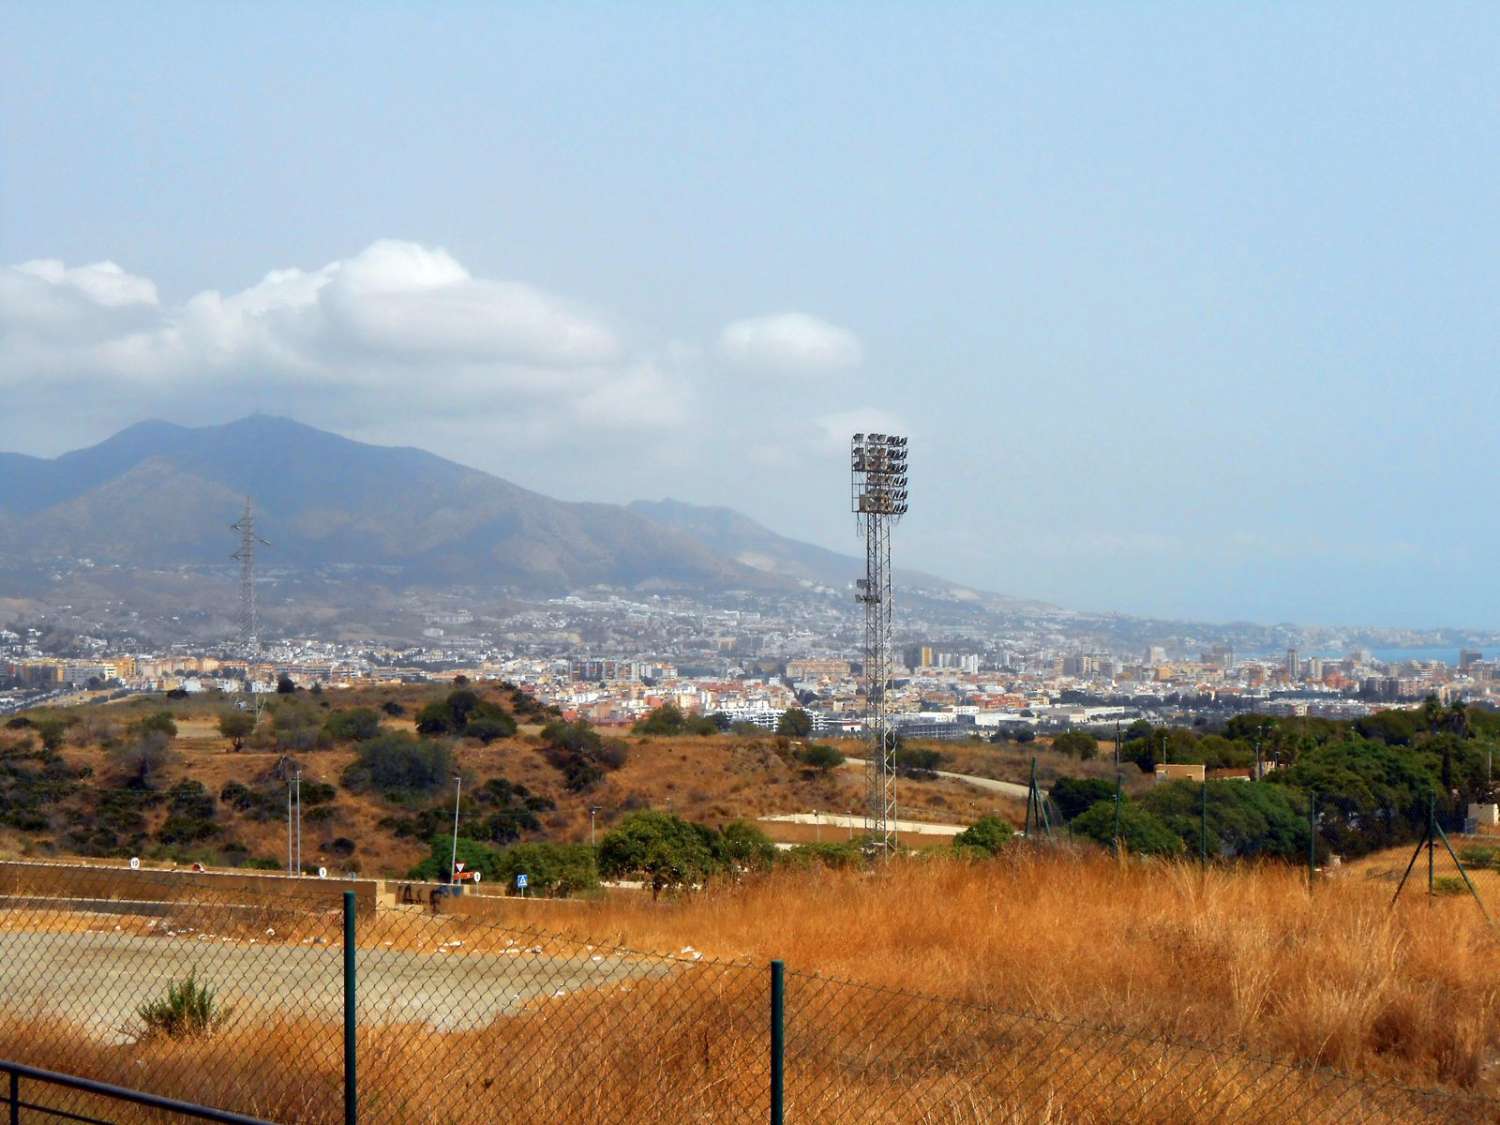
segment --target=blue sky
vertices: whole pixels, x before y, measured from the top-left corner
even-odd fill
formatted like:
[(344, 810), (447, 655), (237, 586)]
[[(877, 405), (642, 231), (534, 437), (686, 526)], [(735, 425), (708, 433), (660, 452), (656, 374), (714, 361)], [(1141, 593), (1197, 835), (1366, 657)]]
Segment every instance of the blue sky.
[(843, 444), (851, 427), (897, 425), (912, 434), (913, 511), (897, 537), (898, 558), (991, 589), (1087, 608), (1216, 620), (1500, 626), (1499, 523), (1493, 519), (1500, 251), (1500, 14), (1491, 6), (1292, 5), (34, 5), (9, 8), (0, 65), (0, 448), (53, 455), (151, 415), (196, 424), (268, 409), (369, 440), (420, 445), (567, 499), (677, 498), (732, 505), (787, 533), (852, 550)]

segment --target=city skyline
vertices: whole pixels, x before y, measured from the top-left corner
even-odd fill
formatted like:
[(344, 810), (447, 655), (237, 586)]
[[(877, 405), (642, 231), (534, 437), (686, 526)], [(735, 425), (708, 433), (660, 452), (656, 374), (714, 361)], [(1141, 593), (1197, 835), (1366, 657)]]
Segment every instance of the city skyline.
[(297, 12), (264, 23), (245, 11), (174, 6), (129, 14), (65, 6), (18, 11), (0, 57), (14, 81), (0, 98), (0, 134), (12, 152), (0, 199), (0, 448), (51, 456), (151, 416), (196, 425), (267, 409), (369, 440), (424, 447), (563, 499), (677, 498), (738, 508), (783, 533), (847, 553), (858, 545), (840, 510), (845, 443), (854, 429), (900, 429), (921, 453), (906, 547), (923, 567), (976, 587), (1083, 609), (1198, 620), (1496, 627), (1500, 601), (1484, 565), (1500, 544), (1482, 511), (1497, 339), (1486, 285), (1499, 240), (1490, 209), (1498, 21), (1490, 12), (1288, 11), (877, 10), (615, 13), (611, 11)]

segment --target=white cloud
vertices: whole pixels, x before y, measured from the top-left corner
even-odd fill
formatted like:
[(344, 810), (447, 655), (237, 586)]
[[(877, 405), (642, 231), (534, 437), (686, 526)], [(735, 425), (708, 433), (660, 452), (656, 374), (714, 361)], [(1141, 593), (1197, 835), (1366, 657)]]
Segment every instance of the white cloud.
[(740, 367), (789, 374), (818, 374), (829, 373), (858, 365), (862, 358), (862, 348), (857, 337), (847, 330), (807, 314), (789, 312), (739, 320), (726, 324), (720, 335), (719, 350), (726, 359)]
[(569, 301), (522, 282), (475, 277), (446, 250), (400, 241), (378, 241), (356, 255), (310, 270), (279, 268), (240, 292), (203, 291), (178, 304), (161, 304), (154, 284), (109, 262), (71, 268), (58, 261), (37, 261), (0, 269), (0, 387), (38, 398), (88, 387), (99, 393), (163, 398), (187, 392), (283, 386), (289, 393), (337, 395), (352, 412), (398, 402), (414, 413), (530, 411), (541, 421), (572, 421), (616, 430), (683, 420), (689, 389), (675, 371), (629, 354), (608, 322)]

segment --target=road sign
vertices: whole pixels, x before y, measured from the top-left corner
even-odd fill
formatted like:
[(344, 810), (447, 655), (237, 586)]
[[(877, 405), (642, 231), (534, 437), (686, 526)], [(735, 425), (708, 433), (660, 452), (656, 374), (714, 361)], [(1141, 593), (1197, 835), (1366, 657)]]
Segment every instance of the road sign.
[(139, 870), (141, 865), (140, 857), (131, 857), (129, 864), (130, 870)]
[(526, 889), (529, 881), (526, 873), (519, 873), (516, 877), (516, 885), (518, 889)]
[(320, 879), (325, 879), (329, 876), (326, 867), (319, 867), (317, 874)]
[(462, 872), (465, 867), (465, 861), (458, 861), (455, 863), (455, 867), (458, 872)]
[(473, 874), (473, 882), (477, 883), (481, 882), (482, 876), (482, 872), (476, 870)]

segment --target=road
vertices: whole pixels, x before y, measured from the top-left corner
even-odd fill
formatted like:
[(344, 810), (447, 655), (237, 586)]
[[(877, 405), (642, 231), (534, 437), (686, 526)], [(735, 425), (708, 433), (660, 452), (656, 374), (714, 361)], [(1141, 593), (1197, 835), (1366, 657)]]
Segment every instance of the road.
[[(0, 1018), (55, 1017), (70, 1021), (106, 1043), (131, 1042), (141, 1027), (135, 1011), (196, 969), (198, 980), (215, 988), (220, 1001), (234, 1008), (234, 1020), (268, 1010), (281, 1019), (289, 1010), (310, 1018), (339, 1021), (342, 1011), (342, 954), (336, 939), (325, 945), (253, 944), (206, 935), (146, 936), (109, 932), (55, 933), (10, 931), (0, 934)], [(662, 963), (633, 963), (613, 954), (534, 955), (520, 947), (505, 953), (466, 953), (455, 947), (426, 953), (361, 948), (358, 959), (360, 1020), (369, 1023), (425, 1023), (444, 1031), (480, 1028), (538, 998), (556, 996), (626, 978), (662, 974)]]
[[(1029, 791), (1026, 785), (998, 780), (979, 776), (962, 774), (939, 770), (934, 772), (937, 777), (966, 783), (980, 789), (1023, 800), (1027, 799)], [(863, 759), (846, 757), (844, 764), (846, 768), (864, 769), (867, 762)], [(1043, 789), (1042, 794), (1045, 799), (1046, 793)]]

